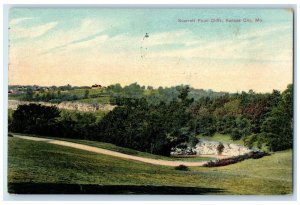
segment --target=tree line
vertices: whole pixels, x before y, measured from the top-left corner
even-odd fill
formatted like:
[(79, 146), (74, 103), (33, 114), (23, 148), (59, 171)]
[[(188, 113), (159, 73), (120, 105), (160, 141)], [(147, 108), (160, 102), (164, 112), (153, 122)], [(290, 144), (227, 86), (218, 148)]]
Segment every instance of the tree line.
[[(122, 87), (119, 83), (110, 85), (106, 88), (101, 88), (98, 93), (90, 93), (90, 87), (84, 86), (79, 87), (70, 85), (57, 87), (55, 86), (46, 87), (32, 86), (22, 86), (22, 93), (16, 93), (9, 95), (23, 101), (27, 101), (59, 103), (65, 101), (74, 101), (91, 98), (106, 97), (110, 97), (110, 104), (118, 105), (122, 104), (124, 99), (129, 98), (145, 98), (149, 104), (158, 104), (162, 101), (169, 103), (172, 101), (176, 100), (179, 94), (178, 92), (184, 85), (175, 86), (169, 87), (163, 87), (154, 88), (151, 86), (142, 86), (136, 83), (134, 83)], [(196, 89), (192, 88), (190, 90), (189, 96), (197, 100), (202, 97), (211, 97), (209, 98), (219, 97), (229, 93), (223, 92), (215, 92), (211, 90)], [(75, 94), (73, 91), (77, 89), (82, 91)], [(18, 89), (18, 86), (9, 86), (13, 89)]]

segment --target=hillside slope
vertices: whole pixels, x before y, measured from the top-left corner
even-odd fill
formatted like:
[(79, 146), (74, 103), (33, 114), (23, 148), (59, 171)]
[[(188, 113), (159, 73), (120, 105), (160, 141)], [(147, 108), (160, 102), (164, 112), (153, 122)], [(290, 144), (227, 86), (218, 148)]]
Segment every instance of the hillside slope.
[(217, 168), (195, 167), (190, 168), (190, 171), (180, 171), (176, 170), (172, 167), (158, 166), (109, 156), (57, 145), (40, 142), (36, 142), (10, 137), (9, 142), (8, 171), (9, 193), (94, 193), (157, 194), (271, 194), (292, 194), (292, 150), (279, 152), (261, 159), (255, 159), (247, 160), (237, 164)]

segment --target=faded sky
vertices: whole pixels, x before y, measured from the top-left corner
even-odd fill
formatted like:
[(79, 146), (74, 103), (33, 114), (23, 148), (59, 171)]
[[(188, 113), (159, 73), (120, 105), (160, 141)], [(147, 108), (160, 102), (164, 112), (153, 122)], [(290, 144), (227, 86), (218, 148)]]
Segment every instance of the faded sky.
[[(291, 11), (282, 9), (152, 9), (29, 9), (14, 8), (10, 10), (9, 19), (9, 84), (66, 85), (91, 85), (95, 83), (105, 85), (116, 83), (126, 85), (135, 82), (143, 85), (162, 86), (167, 86), (190, 83), (191, 87), (233, 92), (252, 89), (258, 92), (268, 92), (274, 89), (283, 90), (292, 81), (293, 61), (293, 15)], [(225, 22), (220, 22), (197, 23), (198, 19), (211, 19), (217, 17)], [(252, 19), (253, 23), (243, 22), (225, 23), (226, 19), (245, 19)], [(178, 22), (178, 19), (196, 19), (195, 23), (188, 23)], [(256, 18), (261, 18), (262, 22), (254, 22)], [(149, 32), (149, 38), (142, 39)]]

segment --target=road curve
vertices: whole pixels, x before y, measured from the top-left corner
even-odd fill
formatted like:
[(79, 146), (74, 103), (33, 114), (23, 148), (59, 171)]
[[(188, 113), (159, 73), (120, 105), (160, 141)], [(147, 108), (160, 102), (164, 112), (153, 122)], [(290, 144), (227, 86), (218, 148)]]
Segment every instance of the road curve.
[(51, 144), (59, 145), (78, 149), (92, 152), (100, 154), (108, 155), (120, 158), (138, 161), (150, 164), (168, 166), (173, 166), (173, 167), (181, 165), (190, 166), (202, 166), (206, 164), (208, 162), (195, 162), (175, 161), (171, 161), (155, 159), (148, 158), (135, 156), (121, 153), (119, 152), (109, 150), (91, 146), (76, 143), (59, 140), (47, 139), (48, 138), (31, 137), (27, 136), (17, 135), (14, 134), (14, 138), (15, 137), (28, 140), (43, 142)]

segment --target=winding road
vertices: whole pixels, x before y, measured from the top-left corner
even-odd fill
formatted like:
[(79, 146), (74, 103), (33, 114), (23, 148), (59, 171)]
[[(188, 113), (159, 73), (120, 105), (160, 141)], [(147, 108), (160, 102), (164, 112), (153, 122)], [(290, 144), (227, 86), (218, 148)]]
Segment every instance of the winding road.
[[(125, 154), (118, 152), (105, 149), (86, 145), (70, 142), (59, 140), (49, 139), (45, 138), (33, 137), (18, 135), (14, 134), (14, 137), (20, 138), (22, 139), (35, 141), (64, 146), (92, 152), (116, 157), (126, 159), (138, 161), (150, 164), (168, 166), (173, 166), (173, 167), (181, 165), (190, 166), (203, 166), (208, 162), (195, 162), (177, 161), (173, 161), (154, 159), (136, 156)], [(215, 157), (217, 156), (213, 156), (211, 157)]]

